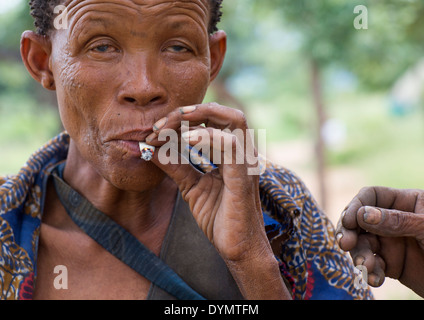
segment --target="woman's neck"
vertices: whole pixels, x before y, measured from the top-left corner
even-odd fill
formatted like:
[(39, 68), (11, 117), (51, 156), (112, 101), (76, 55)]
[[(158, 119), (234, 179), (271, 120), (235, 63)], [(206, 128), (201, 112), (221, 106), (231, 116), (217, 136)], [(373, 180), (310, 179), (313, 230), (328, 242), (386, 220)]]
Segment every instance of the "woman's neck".
[(175, 183), (167, 176), (163, 175), (155, 185), (145, 182), (150, 188), (138, 191), (131, 191), (119, 189), (100, 175), (90, 163), (77, 156), (70, 150), (63, 174), (64, 180), (73, 188), (91, 202), (94, 206), (130, 232), (135, 235), (144, 235), (149, 234), (149, 230), (155, 229), (163, 224), (168, 225), (172, 214), (177, 195), (178, 189)]

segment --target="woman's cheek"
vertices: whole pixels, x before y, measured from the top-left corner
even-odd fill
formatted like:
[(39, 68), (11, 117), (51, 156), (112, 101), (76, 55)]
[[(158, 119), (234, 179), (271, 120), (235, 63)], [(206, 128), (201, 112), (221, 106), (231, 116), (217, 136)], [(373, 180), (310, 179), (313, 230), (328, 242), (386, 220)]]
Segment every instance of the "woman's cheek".
[(202, 63), (201, 63), (187, 67), (182, 68), (177, 72), (172, 73), (172, 79), (171, 83), (174, 85), (168, 90), (174, 92), (178, 100), (178, 106), (202, 103), (210, 82), (209, 68)]
[(59, 106), (59, 110), (64, 127), (72, 137), (74, 135), (81, 131), (86, 131), (95, 124), (91, 122), (95, 119), (93, 112), (95, 109), (95, 101), (99, 99), (98, 93), (101, 92), (92, 85), (96, 83), (86, 75), (91, 73), (87, 68), (83, 68), (78, 62), (64, 63), (64, 67), (59, 72), (60, 85), (57, 88), (57, 94)]

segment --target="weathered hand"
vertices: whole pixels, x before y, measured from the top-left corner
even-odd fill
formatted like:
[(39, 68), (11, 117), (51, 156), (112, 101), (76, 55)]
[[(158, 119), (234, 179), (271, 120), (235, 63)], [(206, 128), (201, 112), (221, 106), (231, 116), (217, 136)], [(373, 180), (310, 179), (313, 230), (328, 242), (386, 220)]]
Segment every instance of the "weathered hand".
[[(152, 161), (176, 182), (184, 199), (188, 204), (199, 226), (215, 247), (229, 267), (242, 292), (246, 298), (275, 298), (288, 297), (288, 293), (284, 285), (275, 259), (264, 229), (259, 193), (259, 174), (249, 174), (249, 168), (253, 170), (252, 158), (256, 157), (256, 151), (253, 147), (253, 141), (249, 134), (246, 120), (242, 112), (213, 103), (180, 108), (168, 114), (166, 118), (159, 120), (153, 128), (155, 132), (145, 140), (150, 144), (164, 147), (164, 141), (160, 141), (161, 133), (168, 133), (181, 130), (182, 122), (187, 120), (190, 124), (190, 130), (182, 134), (183, 138), (188, 144), (209, 154), (211, 161), (217, 165), (217, 169), (203, 174), (188, 164), (180, 163), (164, 163), (159, 149)], [(250, 146), (255, 154), (246, 153), (246, 146)], [(269, 288), (276, 288), (275, 292), (270, 292)]]
[(397, 279), (420, 295), (424, 297), (424, 190), (404, 190), (381, 187), (368, 187), (362, 189), (353, 199), (343, 212), (338, 224), (336, 233), (340, 247), (344, 250), (350, 252), (355, 265), (363, 265), (367, 268), (369, 276), (368, 281), (371, 286), (380, 286), (384, 281), (385, 276)]

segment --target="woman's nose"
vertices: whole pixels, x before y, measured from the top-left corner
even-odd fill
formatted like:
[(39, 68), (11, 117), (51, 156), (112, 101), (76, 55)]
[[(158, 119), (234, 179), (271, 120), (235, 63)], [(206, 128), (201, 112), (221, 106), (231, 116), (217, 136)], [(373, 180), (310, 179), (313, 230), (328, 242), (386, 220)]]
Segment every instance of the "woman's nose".
[(125, 74), (123, 84), (121, 87), (118, 98), (120, 103), (125, 104), (130, 104), (143, 107), (151, 105), (157, 105), (165, 103), (167, 99), (167, 92), (163, 82), (159, 64), (152, 59), (137, 57), (127, 64), (127, 71)]

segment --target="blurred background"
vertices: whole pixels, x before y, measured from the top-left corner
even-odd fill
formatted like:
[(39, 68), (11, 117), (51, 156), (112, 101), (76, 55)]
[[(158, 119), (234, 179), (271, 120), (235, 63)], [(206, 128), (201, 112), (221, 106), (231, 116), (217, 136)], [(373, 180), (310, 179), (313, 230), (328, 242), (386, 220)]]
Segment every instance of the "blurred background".
[[(361, 187), (368, 185), (381, 185), (399, 188), (424, 188), (424, 94), (424, 1), (417, 0), (224, 0), (224, 16), (219, 28), (226, 30), (229, 37), (227, 58), (219, 78), (213, 83), (206, 97), (206, 101), (214, 101), (243, 110), (246, 114), (251, 128), (267, 130), (267, 144), (260, 149), (271, 160), (293, 170), (303, 179), (335, 225), (344, 208)], [(20, 35), (25, 30), (34, 28), (26, 0), (0, 0), (0, 175), (16, 173), (32, 153), (48, 140), (62, 130), (57, 111), (54, 93), (45, 90), (29, 76), (20, 59), (19, 46)], [(376, 299), (421, 299), (417, 295), (393, 280), (387, 279), (381, 288), (373, 289)]]

